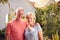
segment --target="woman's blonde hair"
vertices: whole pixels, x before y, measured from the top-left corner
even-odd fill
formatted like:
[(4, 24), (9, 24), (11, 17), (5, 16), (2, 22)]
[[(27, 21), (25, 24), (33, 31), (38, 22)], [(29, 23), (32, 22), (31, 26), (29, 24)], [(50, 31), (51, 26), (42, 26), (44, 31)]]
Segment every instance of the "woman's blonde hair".
[(32, 16), (32, 17), (36, 19), (35, 13), (31, 12), (28, 12), (26, 16), (27, 19)]

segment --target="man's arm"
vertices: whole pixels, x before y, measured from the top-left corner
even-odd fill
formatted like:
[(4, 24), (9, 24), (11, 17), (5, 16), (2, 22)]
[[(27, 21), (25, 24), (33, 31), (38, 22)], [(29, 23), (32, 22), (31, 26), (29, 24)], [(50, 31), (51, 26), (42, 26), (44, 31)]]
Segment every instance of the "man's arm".
[(10, 30), (11, 32), (10, 28), (11, 26), (9, 22), (6, 27), (6, 32), (5, 30), (6, 34), (6, 40), (10, 40)]
[(9, 35), (6, 35), (6, 40), (10, 40), (10, 39)]

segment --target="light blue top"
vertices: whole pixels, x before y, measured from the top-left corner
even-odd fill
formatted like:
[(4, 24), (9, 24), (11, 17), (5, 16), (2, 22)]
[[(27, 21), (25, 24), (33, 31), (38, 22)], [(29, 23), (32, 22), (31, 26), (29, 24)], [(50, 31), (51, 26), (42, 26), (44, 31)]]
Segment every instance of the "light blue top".
[(42, 29), (40, 25), (35, 25), (32, 30), (29, 30), (28, 27), (26, 28), (25, 33), (25, 40), (39, 40), (38, 36), (38, 32), (41, 31), (42, 31)]

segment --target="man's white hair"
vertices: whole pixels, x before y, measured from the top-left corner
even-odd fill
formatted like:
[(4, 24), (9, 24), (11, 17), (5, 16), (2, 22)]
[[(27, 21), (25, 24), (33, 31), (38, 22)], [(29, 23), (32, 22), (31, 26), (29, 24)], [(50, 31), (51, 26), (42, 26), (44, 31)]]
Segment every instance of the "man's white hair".
[(19, 10), (23, 9), (24, 10), (22, 7), (20, 7), (16, 9), (15, 13), (17, 14)]

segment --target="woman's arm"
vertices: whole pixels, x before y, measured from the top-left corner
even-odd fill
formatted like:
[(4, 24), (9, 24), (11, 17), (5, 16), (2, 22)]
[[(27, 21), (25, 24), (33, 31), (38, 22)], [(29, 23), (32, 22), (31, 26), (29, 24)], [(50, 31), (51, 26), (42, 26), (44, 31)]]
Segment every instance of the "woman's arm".
[(38, 33), (39, 40), (43, 40), (43, 34), (42, 29), (39, 23), (37, 23), (37, 27)]
[(38, 31), (38, 34), (39, 40), (43, 40), (43, 34), (41, 30), (39, 33)]

